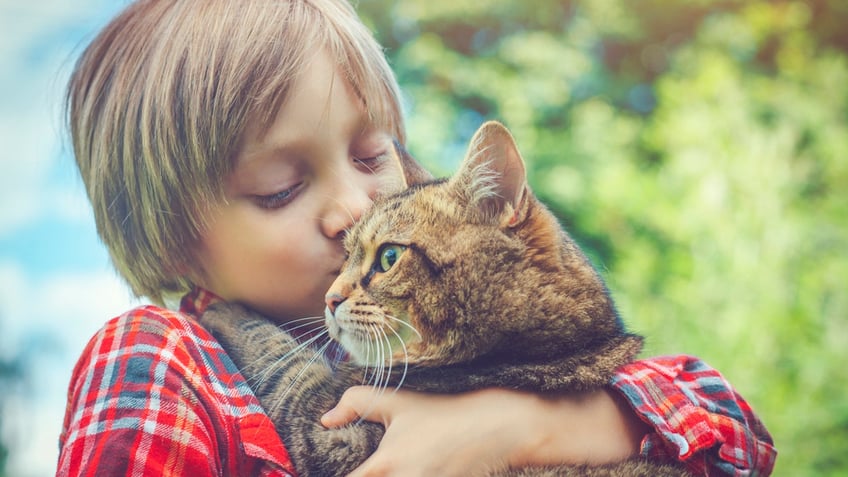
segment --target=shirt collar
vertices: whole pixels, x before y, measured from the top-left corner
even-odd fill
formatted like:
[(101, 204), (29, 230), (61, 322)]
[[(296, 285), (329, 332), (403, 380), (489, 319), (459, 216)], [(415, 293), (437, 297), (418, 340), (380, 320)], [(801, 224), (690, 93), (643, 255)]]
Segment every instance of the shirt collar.
[(188, 314), (197, 317), (201, 316), (209, 306), (215, 303), (223, 301), (223, 299), (211, 292), (201, 287), (194, 286), (187, 294), (182, 297), (180, 304), (180, 312)]

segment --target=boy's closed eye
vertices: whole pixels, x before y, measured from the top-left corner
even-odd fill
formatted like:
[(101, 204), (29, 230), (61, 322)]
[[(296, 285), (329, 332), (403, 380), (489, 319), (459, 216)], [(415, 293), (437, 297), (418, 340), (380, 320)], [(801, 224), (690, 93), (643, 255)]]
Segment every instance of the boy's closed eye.
[(255, 195), (252, 197), (255, 204), (262, 208), (271, 210), (280, 208), (288, 204), (296, 197), (297, 193), (301, 190), (303, 184), (302, 182), (293, 186), (271, 194), (265, 195)]
[(371, 172), (378, 172), (388, 157), (388, 151), (382, 151), (375, 154), (368, 154), (361, 156), (357, 156), (353, 158), (353, 161), (361, 167)]

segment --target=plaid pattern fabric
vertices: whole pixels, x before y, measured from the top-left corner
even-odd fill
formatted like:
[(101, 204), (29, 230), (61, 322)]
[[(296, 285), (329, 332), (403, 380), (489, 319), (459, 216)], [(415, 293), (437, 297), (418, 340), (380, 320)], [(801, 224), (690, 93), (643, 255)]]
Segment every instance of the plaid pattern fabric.
[[(183, 476), (254, 475), (267, 476), (289, 476), (295, 473), (288, 455), (272, 424), (238, 370), (213, 338), (195, 320), (216, 297), (200, 288), (183, 298), (179, 312), (148, 306), (137, 308), (108, 322), (86, 346), (73, 372), (62, 433), (57, 475), (84, 476)], [(684, 461), (697, 475), (769, 475), (776, 455), (770, 436), (747, 404), (717, 372), (695, 358), (680, 356), (639, 361), (621, 368), (611, 383), (654, 430), (642, 441), (642, 454), (652, 458)]]
[(622, 393), (643, 421), (649, 424), (654, 430), (643, 439), (641, 453), (645, 456), (654, 459), (683, 461), (696, 475), (719, 476), (765, 476), (771, 474), (777, 454), (771, 436), (748, 404), (731, 386), (720, 373), (697, 358), (683, 355), (652, 358), (628, 364), (619, 369), (610, 384)]
[(180, 313), (150, 306), (137, 308), (108, 322), (89, 342), (75, 368), (71, 380), (64, 424), (60, 439), (60, 454), (57, 476), (211, 476), (230, 475), (291, 476), (294, 472), (289, 457), (273, 425), (235, 366), (214, 338), (197, 323), (194, 318), (213, 298), (210, 294), (199, 291), (184, 297)]

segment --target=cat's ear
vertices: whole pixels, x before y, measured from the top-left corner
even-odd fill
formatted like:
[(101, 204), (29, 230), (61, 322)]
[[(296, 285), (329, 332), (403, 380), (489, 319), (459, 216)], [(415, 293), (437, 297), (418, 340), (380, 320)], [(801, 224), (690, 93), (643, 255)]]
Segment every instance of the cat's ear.
[(469, 203), (477, 207), (487, 215), (496, 218), (501, 226), (512, 227), (521, 223), (526, 216), (528, 196), (525, 166), (512, 135), (504, 125), (496, 121), (490, 121), (483, 124), (473, 136), (466, 156), (457, 174), (453, 177), (452, 182), (467, 198)]
[(435, 178), (425, 169), (410, 155), (399, 141), (394, 140), (390, 161), (385, 165), (392, 170), (392, 173), (381, 174), (382, 182), (380, 186), (380, 194), (390, 194), (402, 191), (410, 186), (431, 181)]
[(395, 140), (394, 147), (398, 161), (403, 173), (404, 182), (407, 187), (414, 185), (419, 184), (433, 180), (434, 176), (420, 165), (407, 151), (402, 144)]

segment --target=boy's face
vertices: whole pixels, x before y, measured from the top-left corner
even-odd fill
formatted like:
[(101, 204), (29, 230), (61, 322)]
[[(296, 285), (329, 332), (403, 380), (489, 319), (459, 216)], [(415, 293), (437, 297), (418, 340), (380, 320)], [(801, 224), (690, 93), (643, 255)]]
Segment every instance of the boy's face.
[(201, 241), (197, 256), (201, 269), (198, 284), (227, 300), (242, 302), (280, 321), (323, 315), (324, 295), (338, 273), (344, 259), (342, 240), (344, 233), (369, 205), (379, 189), (402, 183), (402, 174), (389, 133), (370, 127), (366, 112), (327, 54), (316, 56), (297, 81), (267, 132), (263, 134), (259, 124), (249, 125), (233, 172), (226, 183), (227, 202), (219, 208)]

